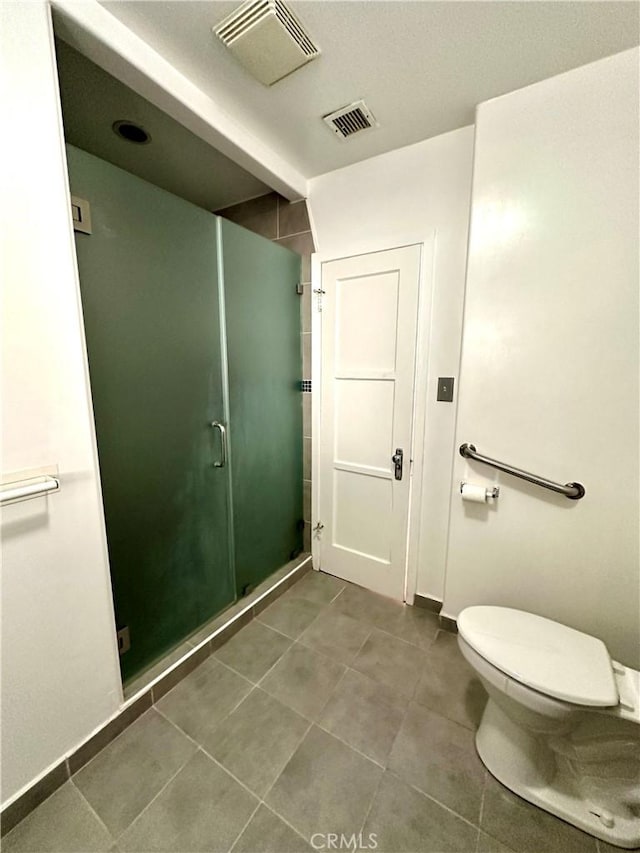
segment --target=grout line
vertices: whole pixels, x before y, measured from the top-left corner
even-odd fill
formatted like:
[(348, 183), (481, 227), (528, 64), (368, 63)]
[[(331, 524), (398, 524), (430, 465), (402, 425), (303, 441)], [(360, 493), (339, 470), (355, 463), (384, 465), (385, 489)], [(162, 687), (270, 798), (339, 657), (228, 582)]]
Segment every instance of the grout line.
[(381, 773), (375, 789), (360, 828), (360, 837), (365, 829), (364, 828), (369, 817), (382, 782), (384, 775), (384, 768), (382, 773)]
[[(293, 640), (290, 645), (283, 653), (274, 663), (263, 675), (259, 680), (255, 686), (261, 686), (264, 681), (267, 677), (274, 669), (281, 660), (290, 652), (297, 641)], [(296, 713), (300, 713), (298, 710)], [(276, 697), (271, 696), (275, 699)], [(302, 716), (306, 719), (303, 714)], [(269, 692), (265, 690), (265, 692)]]
[(128, 825), (119, 835), (115, 837), (116, 844), (121, 840), (125, 833), (129, 831), (134, 825), (179, 774), (196, 753), (197, 751), (190, 754), (188, 757), (170, 777), (150, 801)]
[[(261, 798), (227, 768), (210, 753), (208, 751), (205, 746), (190, 735), (185, 732), (175, 723), (167, 717), (164, 718), (197, 747), (196, 752), (200, 751), (232, 778), (245, 790), (255, 798), (261, 801)], [(230, 712), (217, 723), (212, 731), (216, 729), (223, 722), (229, 717), (232, 712)], [(243, 698), (243, 700), (248, 697), (252, 691)], [(233, 708), (236, 709), (240, 703)], [(189, 757), (192, 758), (196, 753)]]
[(365, 623), (360, 623), (370, 630), (368, 632), (358, 650), (350, 663), (354, 663), (355, 661), (362, 651), (366, 643), (369, 639), (373, 631), (372, 627)]
[(488, 771), (485, 769), (482, 791), (481, 798), (479, 817), (479, 826), (481, 827), (483, 822), (485, 797), (487, 785), (488, 777)]
[[(262, 802), (266, 805), (266, 799), (284, 771), (300, 747), (307, 737), (314, 724), (313, 721), (309, 721), (305, 718), (309, 723), (289, 757), (266, 790), (262, 798)], [(280, 816), (276, 811), (274, 807), (271, 807), (274, 812)]]
[(478, 827), (475, 848), (476, 853), (478, 853), (480, 845), (480, 841), (481, 831), (479, 827)]
[(357, 747), (347, 741), (337, 733), (329, 729), (323, 724), (319, 722), (315, 722), (314, 725), (325, 733), (329, 735), (347, 747), (366, 760), (370, 762), (383, 771), (386, 769), (385, 765), (380, 763), (378, 760), (365, 753)]
[(232, 853), (235, 846), (243, 834), (250, 824), (261, 805), (261, 801), (258, 801), (255, 808), (242, 828), (234, 841), (228, 851), (228, 853)]
[(301, 231), (297, 232), (290, 233), (285, 235), (280, 235), (277, 239), (286, 239), (290, 237), (299, 236), (308, 234), (312, 236), (312, 233), (310, 229), (306, 229)]
[(240, 676), (254, 687), (259, 686), (262, 681), (266, 676), (289, 650), (295, 641), (291, 641), (288, 637), (286, 639), (290, 640), (290, 645), (276, 660), (257, 681), (253, 681), (229, 664), (216, 657), (217, 662), (224, 666), (235, 674)]
[(308, 844), (309, 840), (285, 818), (276, 811), (272, 806), (265, 802), (263, 802), (264, 807), (268, 810), (279, 819), (281, 820), (301, 838)]
[[(170, 723), (182, 734), (197, 747), (197, 748), (190, 758), (197, 753), (197, 751), (201, 751), (205, 755), (243, 788), (255, 798), (260, 799), (246, 784), (239, 779), (229, 770), (225, 767), (216, 759), (207, 750), (202, 744), (190, 735), (185, 732), (175, 723), (167, 717), (164, 718)], [(213, 727), (216, 728), (231, 715), (227, 714)]]
[(432, 801), (470, 826), (477, 830), (480, 828), (479, 826), (463, 816), (444, 803), (439, 800), (432, 795), (428, 794), (412, 783), (409, 782), (404, 779), (395, 771), (389, 768), (385, 771), (388, 772), (398, 780), (412, 789), (421, 795)]
[[(254, 620), (259, 622), (262, 626), (268, 628), (284, 638), (287, 639), (293, 643), (296, 639), (285, 633), (281, 630), (272, 626), (265, 622), (260, 618), (262, 614), (255, 616)], [(266, 608), (265, 610), (260, 613), (265, 612), (270, 608)], [(277, 603), (278, 599), (274, 604)]]
[(88, 807), (100, 824), (103, 826), (109, 837), (115, 844), (116, 840), (115, 835), (109, 829), (104, 822), (101, 817), (88, 799), (71, 778), (69, 780), (74, 788)]

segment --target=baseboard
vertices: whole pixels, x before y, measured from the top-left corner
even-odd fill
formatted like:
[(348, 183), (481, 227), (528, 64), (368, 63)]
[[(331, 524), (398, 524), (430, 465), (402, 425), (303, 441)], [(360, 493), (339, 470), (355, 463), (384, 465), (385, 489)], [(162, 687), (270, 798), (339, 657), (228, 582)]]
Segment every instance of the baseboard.
[(432, 597), (420, 595), (416, 593), (414, 597), (414, 606), (420, 607), (438, 615), (440, 629), (457, 634), (457, 624), (456, 619), (444, 615), (440, 612), (444, 603), (440, 600)]
[(424, 596), (416, 593), (414, 597), (414, 606), (422, 608), (434, 613), (439, 614), (442, 607), (442, 601), (428, 596)]
[(455, 618), (445, 616), (440, 613), (439, 616), (440, 629), (456, 634), (458, 633), (457, 622)]

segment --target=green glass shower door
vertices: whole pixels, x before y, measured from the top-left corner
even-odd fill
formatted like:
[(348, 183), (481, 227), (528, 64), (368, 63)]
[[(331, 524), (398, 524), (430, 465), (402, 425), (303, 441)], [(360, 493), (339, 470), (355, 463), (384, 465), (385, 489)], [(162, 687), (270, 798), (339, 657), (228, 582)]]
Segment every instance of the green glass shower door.
[(229, 537), (230, 525), (228, 468), (214, 466), (221, 458), (221, 433), (210, 424), (224, 420), (221, 339), (218, 294), (216, 217), (84, 151), (67, 146), (71, 193), (91, 202), (92, 235), (75, 233), (117, 626), (129, 629), (130, 647), (120, 658), (125, 679), (143, 670), (185, 639), (190, 633), (236, 598)]
[(300, 320), (300, 299), (295, 290), (300, 278), (300, 256), (229, 221), (219, 219), (219, 232), (224, 281), (229, 393), (229, 415), (236, 584), (238, 595), (244, 594), (303, 549), (303, 500)]

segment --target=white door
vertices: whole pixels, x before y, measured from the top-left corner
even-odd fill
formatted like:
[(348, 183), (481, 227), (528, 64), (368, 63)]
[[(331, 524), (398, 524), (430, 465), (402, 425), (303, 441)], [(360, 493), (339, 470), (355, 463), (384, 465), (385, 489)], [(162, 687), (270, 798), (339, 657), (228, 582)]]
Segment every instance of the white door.
[(410, 484), (410, 461), (420, 258), (420, 245), (391, 250), (322, 263), (321, 372), (319, 488), (319, 511), (315, 516), (323, 527), (320, 533), (320, 569), (395, 599), (404, 599)]

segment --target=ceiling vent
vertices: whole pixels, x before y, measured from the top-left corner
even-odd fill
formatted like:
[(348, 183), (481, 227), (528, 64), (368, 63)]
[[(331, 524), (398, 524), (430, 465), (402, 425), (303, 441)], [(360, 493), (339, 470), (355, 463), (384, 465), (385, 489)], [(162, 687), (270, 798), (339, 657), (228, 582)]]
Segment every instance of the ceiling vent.
[(339, 139), (345, 139), (355, 134), (378, 126), (378, 123), (372, 113), (368, 108), (362, 99), (339, 109), (323, 117), (324, 121)]
[(265, 85), (271, 85), (317, 57), (321, 53), (297, 17), (282, 0), (248, 0), (212, 30), (229, 49), (240, 63), (258, 80)]

